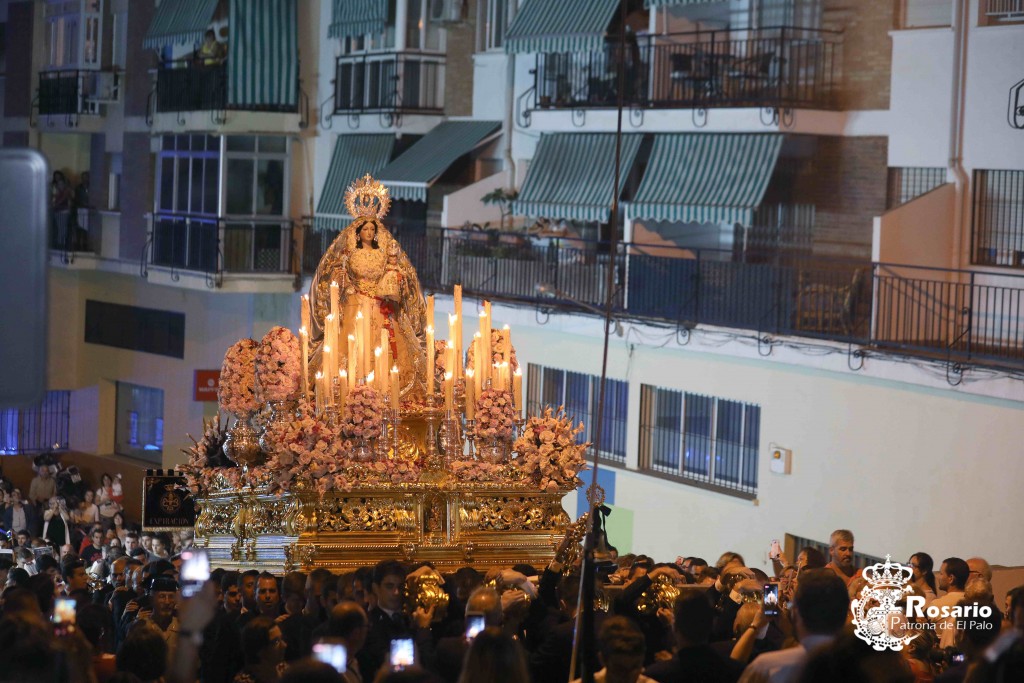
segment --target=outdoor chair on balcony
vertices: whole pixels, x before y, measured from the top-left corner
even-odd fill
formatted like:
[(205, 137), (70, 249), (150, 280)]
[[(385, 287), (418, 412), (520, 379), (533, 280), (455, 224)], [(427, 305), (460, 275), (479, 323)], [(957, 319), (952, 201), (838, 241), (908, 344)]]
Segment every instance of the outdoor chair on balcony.
[(737, 60), (733, 62), (729, 75), (732, 82), (736, 84), (736, 92), (733, 96), (741, 99), (762, 98), (773, 95), (779, 83), (779, 74), (781, 70), (781, 59), (777, 59), (776, 53), (768, 52)]
[(679, 94), (673, 99), (692, 100), (702, 99), (712, 85), (712, 79), (704, 73), (702, 61), (697, 55), (686, 53), (675, 53), (669, 55), (671, 68), (670, 78), (674, 86), (674, 91)]
[(846, 284), (834, 284), (821, 281), (823, 273), (802, 271), (799, 275), (797, 306), (797, 329), (802, 331), (829, 334), (841, 333), (849, 335), (856, 330), (856, 316), (866, 269), (859, 268), (854, 271), (850, 282)]

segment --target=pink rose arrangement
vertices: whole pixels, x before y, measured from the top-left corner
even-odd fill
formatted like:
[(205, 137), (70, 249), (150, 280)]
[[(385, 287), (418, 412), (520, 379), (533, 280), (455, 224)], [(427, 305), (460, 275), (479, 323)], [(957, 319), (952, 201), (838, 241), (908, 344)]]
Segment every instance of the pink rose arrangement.
[(263, 338), (255, 357), (257, 387), (262, 401), (297, 400), (300, 390), (301, 365), (300, 360), (301, 354), (299, 340), (289, 329), (276, 325)]
[(581, 483), (578, 476), (585, 466), (585, 452), (589, 444), (579, 444), (576, 437), (585, 429), (582, 423), (575, 427), (565, 414), (563, 406), (555, 412), (549, 406), (542, 415), (529, 417), (521, 434), (512, 445), (517, 456), (514, 462), (528, 480), (533, 481), (541, 490), (549, 492), (567, 491), (577, 488)]
[(484, 389), (477, 400), (476, 413), (476, 436), (487, 438), (510, 439), (513, 434), (516, 411), (514, 407), (511, 394), (506, 391), (494, 389)]
[[(222, 467), (217, 464), (228, 462), (222, 451), (225, 434), (219, 415), (215, 415), (211, 421), (204, 421), (204, 429), (202, 437), (197, 441), (189, 435), (194, 445), (184, 452), (188, 455), (188, 461), (177, 468), (184, 474), (189, 489), (197, 495), (216, 488), (225, 487), (238, 488), (242, 483), (243, 469), (232, 464)], [(264, 466), (249, 469), (250, 480), (257, 481), (267, 476)]]
[(435, 340), (434, 344), (435, 362), (434, 366), (435, 370), (435, 386), (437, 391), (441, 391), (447, 370), (446, 366), (447, 358), (447, 340)]
[(370, 386), (363, 384), (350, 389), (342, 416), (341, 434), (347, 438), (354, 439), (371, 439), (380, 436), (383, 423), (383, 416), (384, 406), (380, 395)]
[(273, 447), (273, 452), (264, 467), (273, 473), (275, 487), (288, 491), (297, 481), (305, 481), (322, 492), (335, 488), (344, 488), (348, 485), (343, 475), (345, 462), (344, 453), (352, 444), (341, 439), (339, 430), (325, 422), (316, 419), (307, 404), (298, 417), (290, 421), (269, 423), (264, 437)]
[(225, 352), (219, 379), (218, 398), (220, 410), (238, 416), (248, 415), (256, 411), (259, 405), (255, 389), (255, 362), (258, 346), (256, 341), (248, 338), (239, 340)]
[[(503, 362), (503, 356), (501, 351), (505, 337), (505, 334), (503, 330), (491, 328), (491, 364)], [(513, 346), (511, 350), (510, 368), (513, 373), (520, 367), (515, 349)], [(473, 367), (475, 356), (475, 345), (470, 343), (467, 353), (467, 367)]]
[(457, 481), (493, 482), (503, 481), (504, 471), (507, 465), (503, 463), (491, 463), (474, 460), (461, 460), (451, 462), (450, 468)]

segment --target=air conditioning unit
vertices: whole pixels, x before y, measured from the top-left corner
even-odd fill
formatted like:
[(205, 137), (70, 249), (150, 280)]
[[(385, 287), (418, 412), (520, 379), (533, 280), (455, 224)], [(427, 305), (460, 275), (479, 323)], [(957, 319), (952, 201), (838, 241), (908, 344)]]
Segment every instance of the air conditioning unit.
[(457, 24), (462, 23), (465, 19), (465, 0), (430, 0), (429, 5), (429, 20), (434, 23), (439, 23), (445, 25)]
[(87, 75), (89, 81), (85, 87), (85, 92), (89, 101), (108, 103), (119, 101), (119, 81), (117, 72), (107, 71), (101, 72), (94, 72)]

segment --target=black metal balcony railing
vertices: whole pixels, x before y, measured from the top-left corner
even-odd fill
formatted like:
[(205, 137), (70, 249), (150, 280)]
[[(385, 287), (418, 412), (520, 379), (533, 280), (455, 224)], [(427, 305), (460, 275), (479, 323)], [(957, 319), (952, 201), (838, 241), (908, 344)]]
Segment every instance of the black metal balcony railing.
[(627, 106), (661, 108), (708, 108), (719, 107), (828, 108), (834, 105), (840, 42), (838, 32), (787, 27), (755, 30), (720, 30), (640, 37), (622, 47), (610, 42), (603, 52), (539, 54), (536, 60), (533, 108), (613, 107), (617, 104), (617, 74), (620, 63), (625, 71), (624, 101)]
[(51, 212), (51, 221), (50, 248), (68, 253), (99, 253), (101, 232), (102, 228), (99, 213), (94, 209), (81, 208), (76, 210), (60, 210)]
[(82, 113), (82, 90), (81, 83), (83, 72), (76, 70), (58, 70), (56, 71), (40, 71), (39, 76), (38, 102), (40, 115), (46, 116), (53, 115), (69, 115)]
[(162, 214), (154, 217), (150, 262), (154, 265), (215, 274), (226, 273), (291, 273), (292, 226), (290, 220), (274, 221), (239, 219), (219, 219), (211, 217)]
[[(758, 331), (762, 334), (788, 335), (829, 339), (952, 361), (1024, 366), (1024, 276), (987, 274), (862, 261), (841, 261), (798, 254), (764, 263), (732, 260), (732, 252), (619, 244), (616, 259), (614, 307), (617, 316), (671, 321), (682, 327), (705, 324)], [(433, 229), (399, 236), (402, 245), (419, 274), (424, 289), (445, 290), (462, 283), (465, 293), (547, 307), (574, 307), (573, 299), (585, 309), (604, 306), (608, 244), (564, 238)], [(334, 234), (307, 233), (303, 270), (310, 273)], [(540, 283), (559, 295), (553, 299), (539, 292)]]
[(443, 55), (426, 55), (399, 53), (386, 53), (343, 57), (338, 58), (336, 64), (334, 113), (390, 111), (430, 113), (442, 111), (444, 106), (444, 84), (445, 62)]
[(162, 65), (157, 72), (157, 112), (177, 112), (223, 110), (227, 108), (227, 73), (226, 66), (202, 66), (189, 64), (181, 66), (177, 65)]

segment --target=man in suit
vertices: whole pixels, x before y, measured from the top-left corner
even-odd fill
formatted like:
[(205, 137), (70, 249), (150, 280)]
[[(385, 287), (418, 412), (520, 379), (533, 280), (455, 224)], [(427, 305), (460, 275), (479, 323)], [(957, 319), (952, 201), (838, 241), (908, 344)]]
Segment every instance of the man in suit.
[(24, 503), (20, 490), (16, 489), (10, 494), (10, 505), (4, 513), (4, 529), (12, 533), (25, 529), (31, 537), (37, 537), (41, 535), (41, 526), (38, 512), (33, 505)]
[(426, 611), (418, 609), (411, 618), (403, 612), (404, 589), (406, 570), (402, 564), (393, 560), (384, 560), (374, 567), (371, 589), (377, 603), (368, 611), (369, 630), (364, 647), (357, 655), (360, 670), (365, 677), (373, 678), (387, 658), (392, 640), (403, 638), (414, 638), (422, 651), (430, 647), (432, 638), (429, 628), (433, 615), (433, 609)]
[[(424, 661), (425, 667), (447, 683), (456, 683), (461, 675), (463, 662), (470, 643), (465, 634), (439, 639), (435, 651), (429, 655), (430, 661)], [(484, 616), (485, 627), (502, 627), (503, 615), (501, 599), (496, 590), (489, 587), (479, 587), (471, 594), (466, 604), (465, 615), (479, 614)]]

